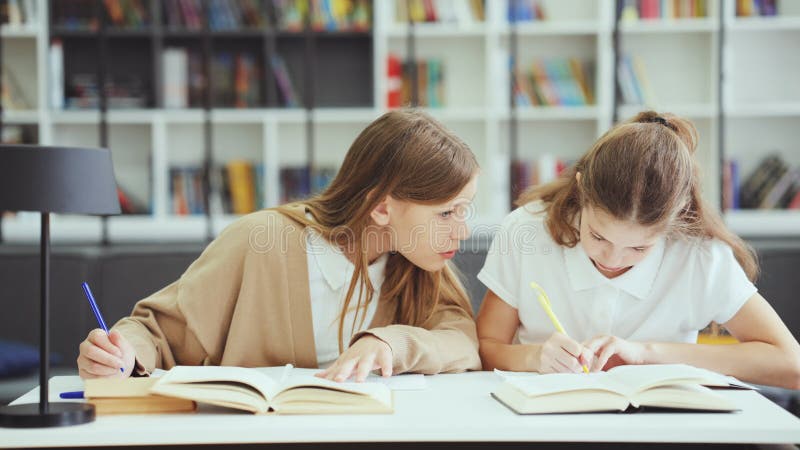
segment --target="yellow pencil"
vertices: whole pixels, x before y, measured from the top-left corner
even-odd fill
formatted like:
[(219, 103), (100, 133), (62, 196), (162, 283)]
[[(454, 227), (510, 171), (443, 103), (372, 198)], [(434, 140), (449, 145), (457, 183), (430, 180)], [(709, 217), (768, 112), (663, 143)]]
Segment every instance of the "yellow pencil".
[[(536, 282), (531, 282), (530, 285), (538, 294), (537, 298), (542, 307), (554, 325), (557, 331), (568, 336), (567, 333), (552, 310), (549, 298), (543, 289)], [(582, 367), (584, 372), (588, 374), (590, 372), (585, 364)]]

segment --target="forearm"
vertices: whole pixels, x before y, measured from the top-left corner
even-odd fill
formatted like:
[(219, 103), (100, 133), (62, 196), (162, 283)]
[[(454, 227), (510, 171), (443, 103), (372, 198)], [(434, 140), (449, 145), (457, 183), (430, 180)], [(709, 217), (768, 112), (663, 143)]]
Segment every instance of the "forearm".
[(487, 338), (480, 339), (480, 356), (484, 370), (493, 370), (495, 369), (513, 371), (539, 371), (539, 364), (542, 345), (536, 344), (506, 344)]
[(800, 363), (792, 352), (788, 352), (778, 346), (762, 342), (747, 342), (738, 344), (720, 345), (667, 343), (646, 343), (642, 363), (654, 364), (684, 363), (726, 374), (748, 382), (784, 387), (794, 389), (800, 389)]

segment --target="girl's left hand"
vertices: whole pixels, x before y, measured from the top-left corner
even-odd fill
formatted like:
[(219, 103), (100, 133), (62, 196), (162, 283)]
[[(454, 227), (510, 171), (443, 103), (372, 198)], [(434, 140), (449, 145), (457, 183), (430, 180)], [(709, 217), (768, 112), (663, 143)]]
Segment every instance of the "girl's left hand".
[(355, 381), (363, 382), (371, 371), (379, 369), (383, 377), (388, 377), (392, 375), (393, 357), (391, 347), (385, 342), (372, 335), (365, 335), (359, 339), (339, 356), (333, 365), (323, 371), (316, 374), (315, 376), (339, 382), (343, 382), (355, 374)]
[(594, 353), (595, 357), (590, 368), (592, 372), (603, 370), (607, 370), (620, 365), (633, 365), (644, 364), (644, 357), (645, 347), (643, 343), (632, 342), (610, 335), (602, 335), (594, 338), (584, 343), (584, 346)]

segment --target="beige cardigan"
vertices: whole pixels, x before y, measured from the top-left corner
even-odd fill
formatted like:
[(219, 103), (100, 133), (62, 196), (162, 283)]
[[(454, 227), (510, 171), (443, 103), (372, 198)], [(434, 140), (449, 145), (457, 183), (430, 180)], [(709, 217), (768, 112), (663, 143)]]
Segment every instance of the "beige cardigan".
[[(264, 210), (242, 217), (228, 227), (211, 243), (178, 280), (136, 304), (131, 315), (113, 325), (135, 347), (138, 374), (148, 374), (156, 368), (167, 369), (176, 365), (221, 365), (255, 367), (293, 364), (299, 367), (316, 368), (317, 364), (312, 322), (304, 228), (301, 224), (275, 211)], [(428, 322), (430, 329), (392, 323), (395, 311), (391, 301), (381, 301), (368, 330), (354, 336), (351, 343), (365, 334), (371, 334), (386, 342), (393, 351), (393, 373), (416, 372), (428, 374), (481, 369), (476, 328), (470, 312), (453, 304), (441, 304)]]

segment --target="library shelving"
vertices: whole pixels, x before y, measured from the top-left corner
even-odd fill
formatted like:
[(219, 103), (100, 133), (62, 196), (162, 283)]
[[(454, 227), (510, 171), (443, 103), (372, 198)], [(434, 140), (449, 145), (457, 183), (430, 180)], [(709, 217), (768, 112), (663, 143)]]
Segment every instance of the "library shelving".
[[(427, 2), (442, 6), (434, 20), (403, 8), (427, 3), (380, 0), (353, 2), (368, 9), (367, 23), (338, 29), (314, 29), (314, 18), (286, 20), (274, 7), (292, 3), (267, 0), (240, 0), (231, 20), (203, 24), (204, 15), (175, 15), (183, 3), (223, 9), (229, 1), (215, 0), (114, 0), (33, 0), (38, 10), (30, 23), (2, 26), (4, 73), (10, 69), (29, 108), (3, 108), (3, 126), (25, 128), (27, 141), (48, 144), (98, 146), (100, 114), (92, 97), (98, 64), (96, 11), (104, 11), (109, 81), (108, 138), (120, 187), (142, 206), (142, 213), (108, 218), (106, 226), (111, 242), (203, 240), (238, 217), (211, 195), (209, 215), (176, 213), (174, 197), (175, 173), (183, 170), (183, 183), (192, 183), (188, 170), (203, 165), (206, 122), (211, 124), (214, 171), (228, 164), (245, 160), (262, 171), (255, 179), (263, 206), (274, 206), (287, 199), (286, 187), (300, 178), (335, 170), (353, 139), (371, 121), (387, 110), (403, 82), (388, 76), (390, 56), (404, 64), (413, 58), (418, 77), (405, 88), (436, 89), (437, 105), (424, 108), (470, 144), (483, 167), (473, 226), (494, 227), (508, 211), (512, 198), (510, 168), (521, 163), (530, 171), (541, 171), (576, 160), (614, 120), (628, 118), (647, 106), (692, 118), (701, 135), (698, 155), (705, 178), (705, 196), (720, 206), (723, 162), (735, 158), (743, 175), (754, 169), (765, 155), (778, 150), (792, 167), (800, 166), (797, 119), (800, 115), (800, 57), (790, 42), (800, 42), (800, 9), (795, 2), (780, 1), (774, 16), (740, 17), (735, 0), (680, 1), (669, 4), (703, 4), (693, 11), (673, 18), (662, 1), (659, 18), (621, 14), (618, 27), (619, 56), (640, 67), (648, 88), (646, 99), (616, 98), (615, 84), (621, 72), (615, 68), (614, 38), (618, 7), (631, 2), (610, 0), (545, 0), (534, 2), (545, 17), (511, 16), (516, 0)], [(535, 68), (553, 69), (559, 66), (583, 67), (582, 99), (564, 104), (512, 97), (517, 85), (533, 78)], [(798, 235), (800, 214), (790, 211), (729, 211), (726, 218), (735, 231), (751, 236)], [(196, 57), (208, 42), (211, 49), (211, 81), (229, 86), (213, 95), (210, 112), (205, 112), (197, 90), (205, 80), (179, 76), (188, 93), (176, 96), (164, 86), (177, 81), (165, 66), (187, 67), (198, 64)], [(104, 226), (99, 218), (54, 216), (53, 241), (99, 241)], [(25, 213), (2, 219), (3, 240), (10, 242), (37, 240), (37, 221)], [(105, 4), (142, 7), (142, 13), (112, 16)], [(75, 2), (84, 17), (72, 17), (55, 7)], [(254, 16), (248, 5), (254, 5), (263, 16)], [(51, 44), (60, 43), (60, 56)]]

